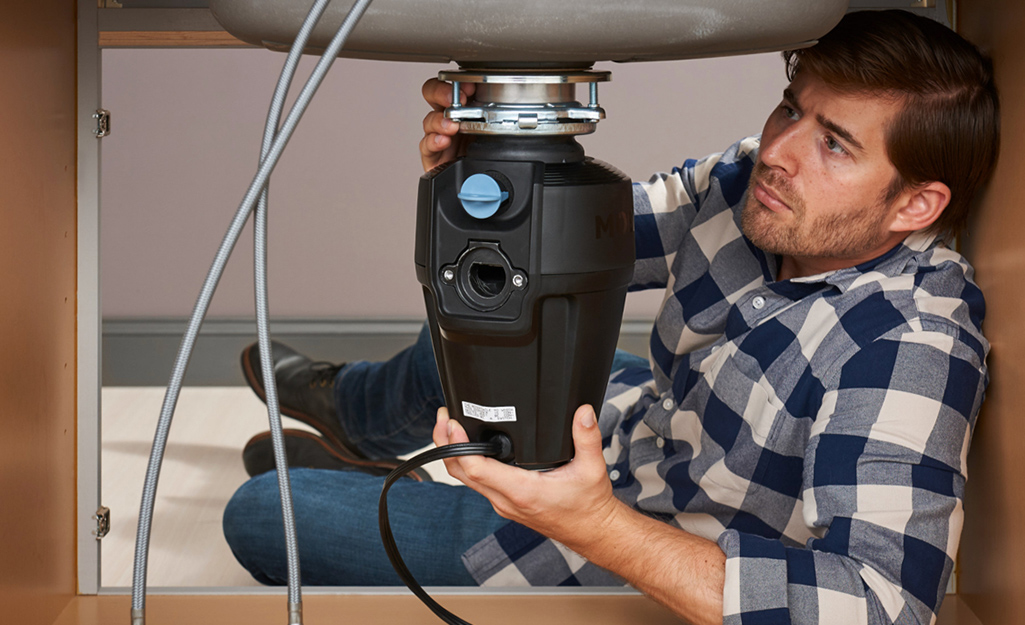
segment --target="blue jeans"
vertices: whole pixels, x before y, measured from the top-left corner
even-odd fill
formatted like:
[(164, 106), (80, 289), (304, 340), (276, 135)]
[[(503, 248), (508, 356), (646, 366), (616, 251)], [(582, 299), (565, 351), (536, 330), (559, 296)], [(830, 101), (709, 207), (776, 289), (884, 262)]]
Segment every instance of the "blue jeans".
[(362, 452), (369, 457), (393, 457), (412, 452), (430, 443), (438, 409), (446, 404), (436, 363), (428, 326), (424, 324), (415, 343), (384, 362), (359, 361), (348, 364), (340, 370), (335, 382), (335, 403), (347, 437)]
[[(381, 545), (376, 508), (384, 479), (357, 472), (297, 469), (290, 471), (297, 528), (303, 584), (316, 585), (401, 585)], [(427, 325), (414, 344), (386, 362), (353, 362), (340, 369), (334, 385), (338, 416), (351, 442), (368, 457), (395, 457), (429, 445), (437, 411), (445, 402)], [(465, 487), (401, 480), (389, 490), (389, 512), (396, 543), (409, 569), (421, 584), (435, 586), (475, 585), (461, 561), (462, 553), (509, 522), (498, 516), (484, 497)], [(223, 522), (225, 536), (237, 559), (260, 583), (287, 584), (281, 511), (275, 471), (254, 477), (238, 489), (226, 507)], [(617, 350), (612, 369), (649, 365), (645, 359)]]
[[(292, 468), (290, 474), (303, 585), (357, 586), (402, 585), (385, 553), (378, 528), (378, 502), (384, 479), (358, 472)], [(401, 479), (389, 491), (389, 518), (400, 554), (418, 582), (426, 586), (463, 586), (476, 584), (461, 562), (462, 553), (509, 522), (496, 514), (487, 499), (466, 487)], [(238, 561), (262, 584), (287, 585), (287, 575), (282, 517), (275, 470), (250, 479), (235, 492), (224, 513), (224, 534)]]

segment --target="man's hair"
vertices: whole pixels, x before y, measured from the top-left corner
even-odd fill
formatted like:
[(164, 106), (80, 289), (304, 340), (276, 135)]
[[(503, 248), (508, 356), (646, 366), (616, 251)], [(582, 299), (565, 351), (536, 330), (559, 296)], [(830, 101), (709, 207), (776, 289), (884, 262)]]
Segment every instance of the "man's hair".
[(904, 105), (886, 131), (887, 153), (898, 173), (883, 197), (890, 202), (907, 188), (933, 181), (943, 182), (951, 189), (951, 202), (929, 230), (947, 236), (958, 235), (965, 226), (975, 194), (990, 177), (999, 151), (999, 107), (991, 61), (980, 53), (978, 48), (951, 30), (932, 20), (902, 10), (850, 12), (812, 48), (783, 52), (790, 81), (800, 72), (810, 72), (838, 92), (897, 97)]

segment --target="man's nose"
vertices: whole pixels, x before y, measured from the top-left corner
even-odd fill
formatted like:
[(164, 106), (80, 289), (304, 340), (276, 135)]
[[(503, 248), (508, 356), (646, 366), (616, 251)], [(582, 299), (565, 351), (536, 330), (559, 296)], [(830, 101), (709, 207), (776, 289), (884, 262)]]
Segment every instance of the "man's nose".
[(760, 149), (760, 154), (759, 158), (763, 164), (772, 169), (791, 176), (797, 173), (799, 158), (798, 144), (801, 134), (801, 129), (797, 123), (788, 126), (780, 132), (769, 138), (768, 142), (763, 139)]

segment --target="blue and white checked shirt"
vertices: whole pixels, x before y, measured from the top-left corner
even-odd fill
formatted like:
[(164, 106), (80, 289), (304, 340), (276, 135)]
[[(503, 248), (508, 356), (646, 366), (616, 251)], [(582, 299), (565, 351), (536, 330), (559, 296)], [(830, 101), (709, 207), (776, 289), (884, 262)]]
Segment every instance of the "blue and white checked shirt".
[[(724, 623), (929, 623), (935, 619), (958, 546), (969, 439), (988, 378), (984, 360), (989, 347), (980, 330), (985, 304), (966, 260), (931, 236), (915, 233), (885, 255), (857, 267), (781, 282), (775, 281), (778, 260), (753, 246), (740, 232), (740, 214), (759, 139), (750, 137), (713, 156), (635, 185), (636, 264), (633, 288), (666, 290), (650, 341), (651, 368), (614, 371), (599, 420), (615, 496), (639, 511), (718, 543), (727, 556), (724, 607)], [(463, 554), (464, 563), (482, 585), (608, 585), (624, 583), (561, 545), (512, 523)]]

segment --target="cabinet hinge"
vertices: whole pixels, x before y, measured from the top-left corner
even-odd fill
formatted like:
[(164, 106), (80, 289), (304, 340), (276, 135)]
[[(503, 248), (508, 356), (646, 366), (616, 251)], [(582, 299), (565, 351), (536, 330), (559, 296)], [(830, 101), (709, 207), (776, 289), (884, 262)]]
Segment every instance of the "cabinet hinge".
[(100, 506), (92, 517), (92, 519), (96, 521), (96, 529), (91, 532), (95, 535), (97, 540), (100, 540), (108, 534), (110, 529), (110, 509), (104, 506)]
[(97, 109), (95, 113), (91, 116), (96, 120), (96, 126), (92, 133), (98, 138), (102, 138), (110, 134), (110, 111), (103, 109)]

